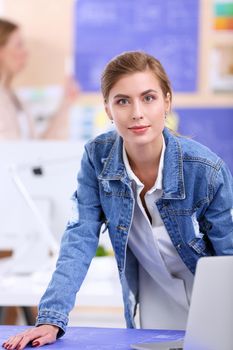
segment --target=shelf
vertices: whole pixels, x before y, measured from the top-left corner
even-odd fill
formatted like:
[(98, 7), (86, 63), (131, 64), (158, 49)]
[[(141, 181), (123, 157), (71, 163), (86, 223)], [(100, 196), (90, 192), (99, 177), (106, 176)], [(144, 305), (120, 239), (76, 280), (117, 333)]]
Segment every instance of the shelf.
[(211, 41), (211, 45), (217, 46), (215, 45), (224, 46), (226, 45), (233, 46), (233, 31), (227, 31), (224, 30), (220, 31), (213, 31), (210, 41)]

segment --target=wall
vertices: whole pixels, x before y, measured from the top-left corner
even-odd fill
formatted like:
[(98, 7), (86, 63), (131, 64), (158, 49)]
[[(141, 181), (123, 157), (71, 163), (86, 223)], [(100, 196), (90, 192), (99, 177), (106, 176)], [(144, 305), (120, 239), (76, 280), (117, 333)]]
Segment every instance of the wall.
[(66, 61), (70, 58), (72, 47), (72, 12), (73, 0), (5, 0), (3, 5), (4, 15), (10, 19), (17, 21), (21, 25), (26, 38), (30, 55), (29, 65), (21, 75), (17, 81), (17, 85), (35, 85), (58, 84), (62, 82), (64, 77)]

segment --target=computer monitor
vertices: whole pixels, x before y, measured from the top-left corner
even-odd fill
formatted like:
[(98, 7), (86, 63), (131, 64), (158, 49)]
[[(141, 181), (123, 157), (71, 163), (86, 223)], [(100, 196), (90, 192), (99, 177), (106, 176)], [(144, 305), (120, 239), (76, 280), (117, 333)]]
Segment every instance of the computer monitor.
[(0, 149), (0, 210), (1, 214), (0, 231), (0, 250), (7, 249), (11, 249), (16, 252), (20, 252), (21, 259), (20, 264), (14, 264), (14, 268), (26, 273), (32, 270), (45, 259), (54, 250), (59, 246), (59, 242), (70, 214), (72, 204), (70, 199), (77, 186), (77, 173), (80, 167), (80, 163), (83, 152), (83, 142), (53, 141), (18, 141), (16, 142), (1, 142)]

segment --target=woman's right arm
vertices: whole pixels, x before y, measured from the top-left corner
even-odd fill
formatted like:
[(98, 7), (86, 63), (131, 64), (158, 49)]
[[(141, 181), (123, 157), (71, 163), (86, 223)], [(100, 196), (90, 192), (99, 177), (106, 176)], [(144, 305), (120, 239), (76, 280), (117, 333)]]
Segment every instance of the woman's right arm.
[(49, 139), (64, 140), (68, 139), (69, 135), (70, 119), (70, 109), (75, 102), (78, 98), (80, 94), (80, 88), (77, 82), (71, 77), (67, 77), (64, 87), (63, 96), (60, 103), (59, 107), (54, 115), (50, 118), (48, 126), (43, 133), (39, 135), (39, 138), (44, 139)]
[[(66, 329), (68, 322), (68, 314), (73, 307), (75, 302), (76, 294), (80, 287), (85, 277), (92, 259), (97, 249), (100, 229), (103, 222), (103, 215), (99, 197), (98, 183), (93, 165), (90, 158), (87, 146), (81, 164), (81, 169), (78, 176), (78, 187), (73, 197), (75, 208), (75, 216), (69, 221), (61, 242), (61, 246), (56, 268), (48, 287), (41, 300), (39, 306), (39, 312), (36, 325), (41, 327), (32, 329), (29, 333), (31, 339), (27, 336), (28, 342), (37, 339), (37, 335), (45, 331), (42, 336), (41, 342), (47, 341), (50, 342), (55, 341), (54, 336), (59, 337), (63, 335)], [(22, 350), (25, 345), (24, 335), (19, 343)], [(17, 335), (18, 342), (21, 335)], [(9, 340), (5, 346), (10, 344)], [(11, 345), (14, 340), (10, 340)], [(46, 325), (50, 325), (48, 329)], [(59, 328), (51, 327), (51, 325)]]

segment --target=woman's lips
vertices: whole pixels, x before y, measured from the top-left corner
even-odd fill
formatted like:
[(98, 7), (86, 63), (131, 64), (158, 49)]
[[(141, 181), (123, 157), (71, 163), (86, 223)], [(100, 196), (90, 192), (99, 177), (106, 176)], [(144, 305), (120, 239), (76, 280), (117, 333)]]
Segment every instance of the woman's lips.
[(129, 131), (130, 130), (135, 133), (138, 134), (144, 133), (149, 127), (149, 125), (142, 125), (138, 126), (135, 126), (129, 127)]

